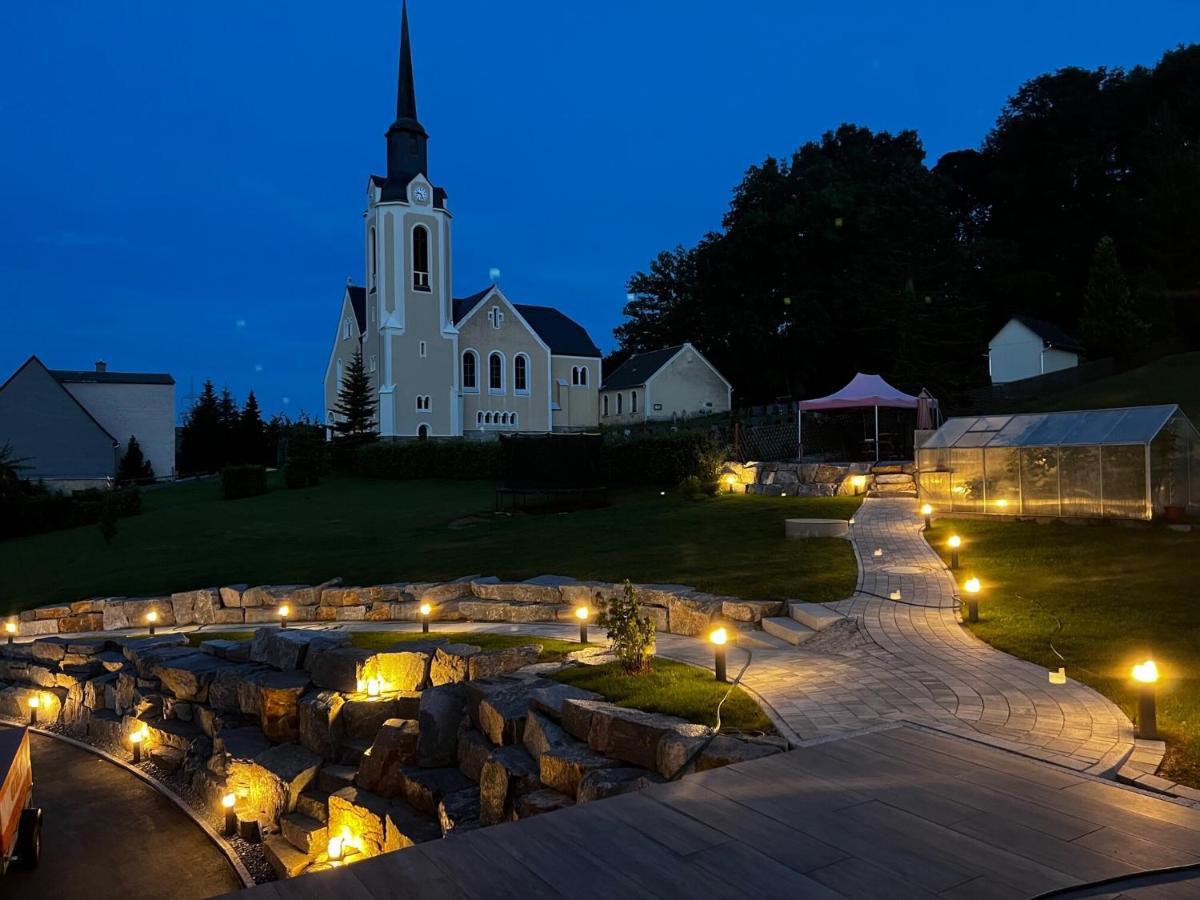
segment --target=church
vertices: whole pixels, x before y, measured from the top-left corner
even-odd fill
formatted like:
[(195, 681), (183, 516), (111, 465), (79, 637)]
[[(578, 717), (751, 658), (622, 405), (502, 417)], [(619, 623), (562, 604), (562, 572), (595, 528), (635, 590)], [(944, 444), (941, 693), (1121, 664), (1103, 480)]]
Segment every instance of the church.
[(601, 353), (583, 327), (553, 307), (514, 303), (495, 285), (458, 300), (452, 294), (452, 219), (445, 190), (430, 180), (427, 159), (428, 136), (418, 119), (406, 6), (402, 11), (396, 118), (387, 131), (387, 176), (370, 176), (363, 224), (365, 285), (346, 284), (324, 382), (325, 423), (334, 426), (339, 386), (357, 351), (361, 353), (377, 399), (378, 432), (383, 439), (488, 438), (501, 433), (594, 430), (598, 425)]

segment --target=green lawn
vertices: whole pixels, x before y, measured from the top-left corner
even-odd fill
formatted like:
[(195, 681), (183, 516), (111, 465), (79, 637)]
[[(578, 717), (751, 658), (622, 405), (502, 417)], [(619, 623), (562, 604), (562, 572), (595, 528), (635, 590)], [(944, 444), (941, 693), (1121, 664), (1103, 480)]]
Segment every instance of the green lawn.
[(1130, 676), (1132, 665), (1152, 656), (1160, 668), (1158, 722), (1169, 749), (1162, 775), (1200, 788), (1200, 567), (1200, 532), (1179, 533), (1157, 528), (939, 520), (927, 538), (948, 559), (944, 540), (954, 531), (962, 537), (960, 581), (977, 574), (983, 585), (979, 624), (969, 626), (977, 635), (999, 649), (1053, 669), (1062, 664), (1051, 650), (1050, 641), (1066, 659), (1067, 675), (1092, 686), (1122, 706), (1132, 720), (1136, 712), (1136, 691)]
[(388, 481), (335, 477), (310, 490), (283, 491), (275, 474), (268, 495), (230, 502), (219, 499), (219, 484), (209, 480), (145, 491), (143, 515), (121, 520), (119, 535), (107, 546), (94, 526), (0, 542), (0, 612), (9, 613), (36, 605), (106, 595), (145, 596), (226, 583), (317, 583), (339, 575), (349, 584), (451, 579), (475, 573), (517, 580), (545, 573), (612, 581), (681, 582), (709, 591), (753, 598), (840, 599), (853, 591), (856, 569), (849, 543), (839, 539), (784, 540), (783, 519), (788, 516), (846, 518), (859, 506), (856, 498), (773, 498), (730, 494), (695, 501), (649, 489), (615, 492), (611, 507), (550, 515), (493, 515), (493, 486), (483, 482)]
[[(570, 653), (595, 644), (583, 644), (540, 636), (470, 632), (439, 632), (431, 637), (453, 643), (464, 643), (478, 646), (485, 650), (493, 650), (524, 646), (535, 643), (543, 646), (539, 660), (545, 662), (560, 662)], [(427, 640), (432, 636), (415, 632), (359, 631), (351, 633), (351, 645), (358, 648), (377, 650), (385, 650), (399, 643)], [(225, 632), (192, 632), (188, 634), (189, 645), (195, 647), (208, 640), (248, 640), (253, 636), (253, 631), (229, 631)]]

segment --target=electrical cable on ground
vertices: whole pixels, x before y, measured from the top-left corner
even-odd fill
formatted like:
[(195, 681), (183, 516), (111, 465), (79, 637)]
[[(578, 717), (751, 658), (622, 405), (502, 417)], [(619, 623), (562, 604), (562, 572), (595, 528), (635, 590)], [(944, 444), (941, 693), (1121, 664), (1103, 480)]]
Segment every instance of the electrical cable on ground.
[(688, 757), (684, 762), (666, 781), (670, 782), (675, 781), (694, 763), (720, 732), (721, 726), (721, 709), (725, 702), (731, 695), (735, 688), (739, 686), (744, 675), (750, 666), (753, 658), (752, 649), (742, 647), (747, 655), (746, 661), (717, 705), (715, 716), (716, 720), (712, 731), (704, 740)]

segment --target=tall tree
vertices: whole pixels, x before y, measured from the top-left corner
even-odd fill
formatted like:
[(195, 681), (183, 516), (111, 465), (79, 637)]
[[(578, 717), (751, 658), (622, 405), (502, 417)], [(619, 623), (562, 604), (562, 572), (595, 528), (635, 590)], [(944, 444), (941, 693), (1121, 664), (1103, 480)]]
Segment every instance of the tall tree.
[(267, 465), (265, 428), (254, 391), (251, 390), (239, 415), (236, 444), (239, 460), (246, 463), (261, 465)]
[(364, 366), (361, 351), (357, 351), (346, 370), (339, 390), (337, 403), (334, 410), (336, 418), (334, 428), (339, 437), (368, 438), (376, 436), (376, 402), (372, 394), (369, 376)]
[(116, 479), (117, 485), (137, 485), (153, 483), (155, 477), (151, 463), (145, 457), (135, 436), (130, 435), (126, 451), (119, 462)]
[(189, 412), (182, 433), (181, 471), (191, 474), (213, 472), (222, 465), (223, 439), (220, 404), (211, 380), (206, 380), (201, 394)]
[(1124, 356), (1138, 346), (1146, 331), (1146, 326), (1136, 315), (1128, 286), (1117, 255), (1114, 240), (1104, 235), (1096, 246), (1090, 271), (1080, 323), (1081, 335), (1085, 348), (1091, 357)]

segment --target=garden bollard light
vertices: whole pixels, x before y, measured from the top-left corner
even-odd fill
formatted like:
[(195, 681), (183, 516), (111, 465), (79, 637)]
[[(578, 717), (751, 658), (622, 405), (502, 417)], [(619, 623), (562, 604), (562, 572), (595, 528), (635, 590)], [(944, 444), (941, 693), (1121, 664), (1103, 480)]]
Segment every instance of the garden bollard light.
[(588, 643), (588, 619), (590, 612), (587, 606), (582, 606), (576, 609), (576, 615), (579, 620), (579, 640), (582, 645)]
[(933, 507), (927, 503), (921, 507), (921, 512), (924, 517), (924, 531), (929, 531), (932, 527), (932, 523)]
[(959, 549), (962, 543), (959, 535), (955, 534), (948, 539), (948, 545), (951, 551), (951, 557), (950, 568), (956, 571), (959, 567)]
[(974, 623), (979, 622), (978, 609), (978, 596), (981, 589), (979, 578), (973, 577), (964, 582), (963, 588), (967, 595), (967, 611), (968, 609), (967, 621)]
[(733, 487), (736, 481), (736, 477), (732, 474), (728, 474), (725, 478), (728, 493), (733, 493)]
[(136, 765), (140, 764), (142, 759), (142, 742), (144, 738), (144, 733), (140, 729), (130, 734), (130, 739), (132, 747), (132, 763)]
[(236, 795), (232, 793), (226, 793), (222, 798), (222, 804), (224, 811), (224, 836), (232, 836), (236, 830), (236, 813), (234, 808), (236, 801)]
[(38, 721), (40, 702), (40, 697), (36, 694), (29, 698), (28, 702), (30, 709), (30, 725), (34, 726), (38, 725)]
[(14, 636), (17, 630), (17, 625), (13, 622), (5, 622), (5, 629), (7, 636), (7, 643), (11, 645), (14, 641)]
[(428, 602), (420, 604), (419, 610), (422, 624), (422, 633), (429, 633), (429, 619), (432, 611), (432, 607)]
[(149, 636), (155, 636), (156, 631), (155, 627), (158, 620), (158, 615), (156, 611), (152, 610), (146, 614), (146, 620), (149, 626)]
[(1141, 739), (1157, 740), (1156, 707), (1156, 685), (1159, 676), (1156, 664), (1153, 660), (1147, 660), (1142, 663), (1134, 666), (1132, 670), (1132, 676), (1139, 686), (1139, 704), (1136, 736)]
[(710, 641), (714, 644), (715, 666), (715, 677), (718, 682), (727, 682), (726, 659), (725, 647), (728, 637), (726, 628), (717, 628), (710, 635)]
[(287, 619), (290, 614), (290, 606), (287, 604), (282, 604), (279, 608), (279, 612), (281, 628), (287, 628)]

